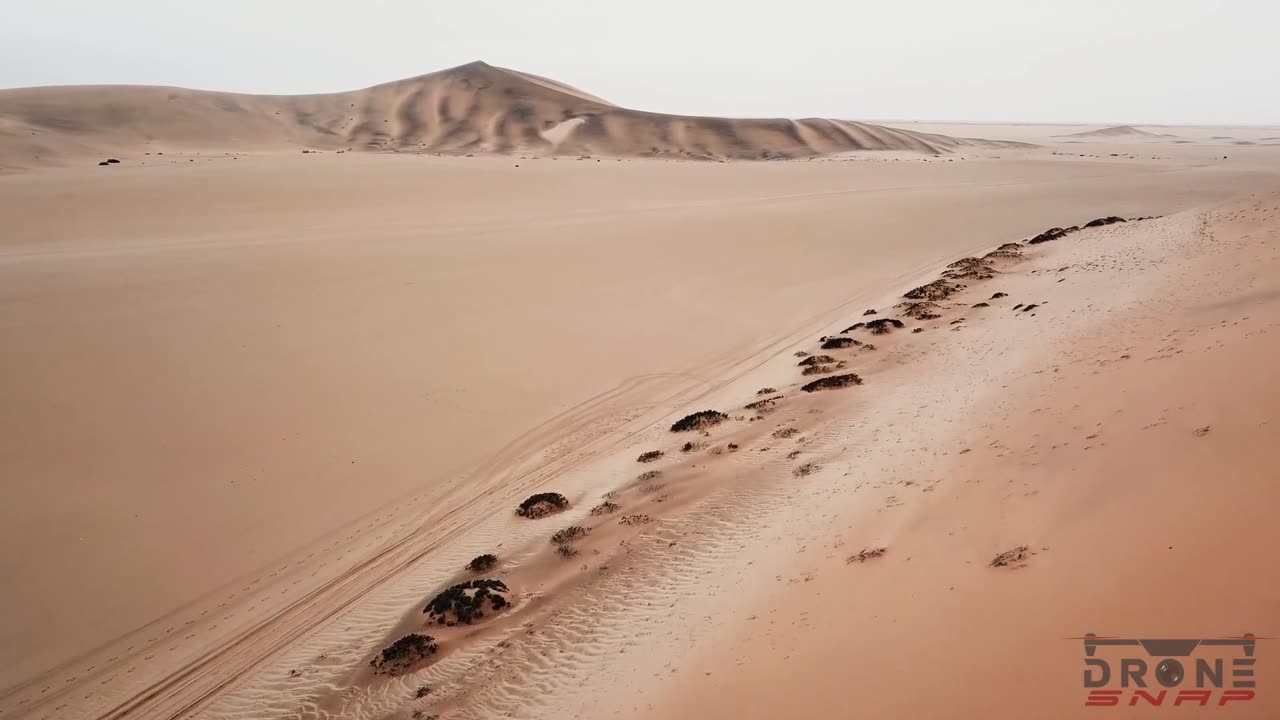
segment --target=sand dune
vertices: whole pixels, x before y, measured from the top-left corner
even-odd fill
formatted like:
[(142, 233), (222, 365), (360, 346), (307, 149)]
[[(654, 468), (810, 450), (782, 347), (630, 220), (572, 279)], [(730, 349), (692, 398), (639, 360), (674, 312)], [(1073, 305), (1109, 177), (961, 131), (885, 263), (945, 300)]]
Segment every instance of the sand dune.
[[(990, 656), (1007, 678), (1032, 667), (1064, 717), (1078, 706), (1078, 647), (1056, 656), (1063, 635), (1134, 628), (1154, 606), (1165, 621), (1196, 616), (1194, 631), (1274, 633), (1275, 588), (1229, 543), (1275, 544), (1262, 513), (1275, 502), (1258, 453), (1273, 404), (1276, 203), (1271, 197), (1205, 210), (1280, 184), (1272, 148), (1190, 146), (1141, 155), (1122, 139), (1092, 152), (855, 153), (802, 162), (589, 162), (388, 153), (280, 153), (281, 137), (338, 143), (353, 128), (324, 132), (297, 120), (311, 101), (321, 128), (333, 98), (231, 98), (242, 110), (215, 109), (211, 94), (173, 91), (185, 113), (167, 155), (0, 177), (0, 213), (11, 222), (0, 242), (0, 416), (2, 575), (13, 589), (0, 595), (0, 713), (25, 719), (151, 718), (408, 720), (414, 717), (751, 717), (786, 707), (817, 716), (846, 714), (849, 693), (872, 698), (868, 715), (1014, 717), (975, 694), (992, 676), (966, 653), (990, 635), (1018, 636)], [(514, 84), (551, 146), (582, 142), (589, 122), (641, 137), (640, 117), (553, 82), (487, 67), (370, 89), (366, 133), (410, 127), (443, 96), (460, 149), (512, 110), (491, 91)], [(173, 113), (144, 89), (113, 110), (84, 88), (93, 121), (65, 117), (62, 102), (24, 100), (24, 113), (98, 154), (102, 137), (145, 145)], [(1227, 602), (1205, 595), (1162, 596), (1166, 574), (1211, 568), (1215, 584), (1250, 584)], [(918, 662), (935, 657), (936, 698), (884, 669)], [(474, 580), (492, 593), (474, 623), (447, 624)], [(561, 493), (569, 506), (533, 519), (515, 511), (540, 492)], [(228, 143), (227, 116), (244, 120), (230, 156), (193, 155), (200, 143)], [(1038, 142), (1054, 127), (991, 128), (1000, 137)], [(728, 134), (715, 137), (775, 137), (754, 124)], [(1172, 525), (1201, 507), (1208, 515), (1187, 528)], [(1090, 226), (1093, 218), (1161, 218)], [(563, 120), (565, 106), (599, 114)]]
[(818, 156), (858, 150), (894, 150), (937, 153), (964, 147), (1013, 147), (1017, 144), (964, 139), (898, 130), (864, 123), (824, 119), (737, 119), (665, 115), (622, 108), (553, 80), (475, 62), (459, 67), (350, 92), (299, 96), (261, 96), (158, 87), (59, 87), (0, 90), (0, 168), (17, 169), (165, 152), (372, 151), (467, 153), (529, 153), (701, 159), (771, 159)]
[(1153, 133), (1131, 126), (1123, 125), (1061, 135), (1057, 137), (1092, 138), (1102, 138), (1115, 140), (1170, 137), (1174, 135)]

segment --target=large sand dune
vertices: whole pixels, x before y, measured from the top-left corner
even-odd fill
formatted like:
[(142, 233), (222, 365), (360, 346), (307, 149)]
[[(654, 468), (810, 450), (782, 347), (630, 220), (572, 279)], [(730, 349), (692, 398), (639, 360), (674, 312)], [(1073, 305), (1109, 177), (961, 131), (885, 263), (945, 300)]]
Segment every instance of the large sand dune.
[(476, 62), (446, 70), (352, 92), (297, 96), (260, 96), (173, 88), (128, 86), (35, 88), (0, 91), (0, 169), (42, 166), (162, 152), (222, 152), (324, 150), (385, 150), (456, 153), (513, 152), (718, 159), (760, 159), (806, 157), (859, 150), (900, 150), (936, 153), (959, 147), (1012, 145), (898, 130), (864, 123), (824, 119), (736, 119), (666, 115), (621, 108), (556, 81)]

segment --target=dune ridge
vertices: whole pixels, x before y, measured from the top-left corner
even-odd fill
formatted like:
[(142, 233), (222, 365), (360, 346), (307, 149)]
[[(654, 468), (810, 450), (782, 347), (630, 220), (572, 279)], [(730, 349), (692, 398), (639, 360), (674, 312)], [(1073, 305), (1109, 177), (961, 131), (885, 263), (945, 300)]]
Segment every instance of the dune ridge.
[(940, 153), (966, 147), (1015, 147), (1018, 143), (971, 140), (835, 119), (740, 119), (667, 115), (623, 108), (551, 79), (477, 62), (350, 92), (310, 95), (252, 95), (151, 86), (76, 86), (0, 90), (0, 167), (29, 168), (72, 163), (84, 158), (173, 151), (248, 152), (303, 150), (465, 153), (531, 153), (724, 160), (797, 158), (866, 150), (889, 150)]

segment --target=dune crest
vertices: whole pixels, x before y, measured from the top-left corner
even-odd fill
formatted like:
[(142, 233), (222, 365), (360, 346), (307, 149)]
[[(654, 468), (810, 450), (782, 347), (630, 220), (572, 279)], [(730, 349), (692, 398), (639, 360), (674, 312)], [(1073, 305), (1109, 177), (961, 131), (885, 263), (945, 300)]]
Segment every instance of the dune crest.
[(237, 152), (308, 150), (342, 150), (457, 153), (532, 153), (699, 159), (786, 159), (864, 150), (893, 150), (939, 153), (966, 146), (1007, 147), (1017, 143), (969, 140), (842, 120), (822, 119), (738, 119), (668, 115), (626, 109), (554, 80), (475, 62), (441, 71), (349, 92), (291, 96), (251, 95), (151, 86), (92, 86), (29, 88), (0, 91), (0, 165), (11, 169), (72, 163), (86, 157), (168, 151)]

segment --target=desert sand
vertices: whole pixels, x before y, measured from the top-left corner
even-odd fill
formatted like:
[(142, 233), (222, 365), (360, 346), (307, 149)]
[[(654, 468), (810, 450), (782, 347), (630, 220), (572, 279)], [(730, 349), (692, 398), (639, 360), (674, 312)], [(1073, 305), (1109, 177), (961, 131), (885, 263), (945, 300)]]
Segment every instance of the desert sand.
[[(1280, 400), (1272, 368), (1280, 321), (1280, 150), (1265, 144), (1275, 128), (1100, 128), (678, 118), (627, 110), (545, 78), (476, 64), (349, 94), (273, 98), (161, 88), (59, 88), (0, 91), (0, 208), (9, 229), (0, 241), (0, 530), (7, 590), (0, 601), (0, 713), (23, 718), (767, 717), (779, 712), (880, 717), (1021, 717), (1033, 705), (1058, 718), (1082, 713), (1080, 634), (1279, 635), (1280, 587), (1265, 570), (1277, 490), (1266, 454)], [(473, 578), (501, 580), (503, 603), (469, 626), (432, 624), (422, 609), (446, 587)], [(430, 634), (437, 651), (420, 662), (369, 664), (396, 639)], [(904, 294), (949, 272), (967, 286), (929, 306), (905, 307)], [(536, 492), (562, 493), (569, 507), (534, 520), (514, 510)], [(1258, 697), (1233, 715), (1271, 718), (1279, 708), (1260, 664)], [(1111, 216), (1129, 219), (1028, 245), (1042, 231)], [(708, 409), (704, 429), (672, 432), (680, 417)], [(854, 374), (843, 388), (805, 392), (806, 383)], [(989, 567), (998, 554), (1026, 546), (1013, 567)], [(464, 568), (486, 552), (497, 561), (479, 573)], [(1015, 242), (988, 260), (950, 265)]]

